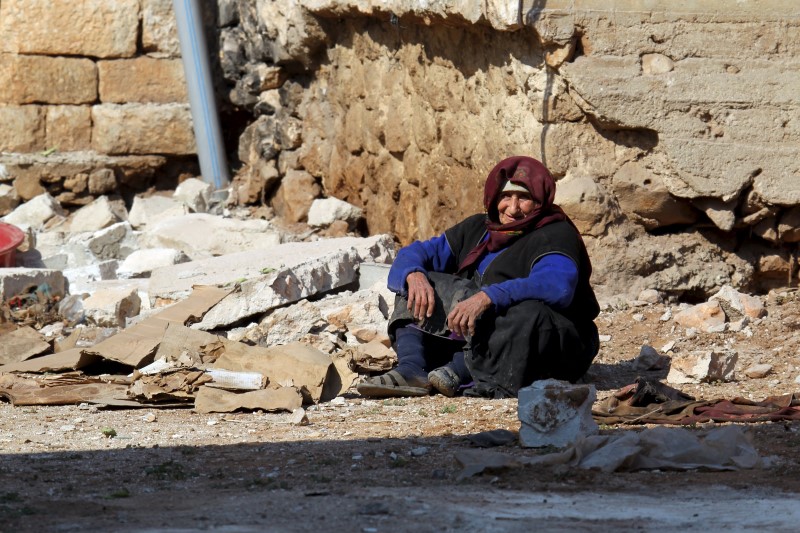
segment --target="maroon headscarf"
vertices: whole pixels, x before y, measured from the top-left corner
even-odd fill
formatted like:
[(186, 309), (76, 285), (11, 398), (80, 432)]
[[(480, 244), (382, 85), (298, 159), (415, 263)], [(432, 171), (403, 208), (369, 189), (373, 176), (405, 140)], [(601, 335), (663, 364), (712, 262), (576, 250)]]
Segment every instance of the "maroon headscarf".
[[(553, 203), (556, 189), (555, 181), (544, 165), (535, 159), (524, 156), (516, 156), (502, 160), (489, 172), (484, 191), (484, 207), (487, 213), (486, 225), (489, 237), (469, 252), (459, 267), (460, 272), (479, 260), (486, 251), (494, 252), (507, 246), (522, 235), (551, 223), (563, 220), (571, 221), (561, 208)], [(505, 225), (501, 224), (499, 220), (498, 204), (500, 193), (508, 181), (526, 188), (538, 206), (525, 217)]]

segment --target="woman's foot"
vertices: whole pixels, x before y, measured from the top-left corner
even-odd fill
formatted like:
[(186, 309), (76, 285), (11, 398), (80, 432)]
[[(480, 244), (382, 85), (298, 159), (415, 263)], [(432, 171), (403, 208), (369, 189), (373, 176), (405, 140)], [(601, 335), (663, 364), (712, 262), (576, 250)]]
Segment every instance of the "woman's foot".
[(356, 389), (364, 397), (382, 398), (389, 397), (426, 396), (430, 393), (430, 384), (424, 375), (407, 378), (396, 370), (392, 370), (384, 374), (367, 378), (362, 382), (357, 385)]
[(448, 397), (452, 397), (456, 395), (461, 385), (461, 380), (456, 372), (449, 366), (443, 366), (431, 371), (428, 375), (428, 380), (433, 388), (442, 394)]

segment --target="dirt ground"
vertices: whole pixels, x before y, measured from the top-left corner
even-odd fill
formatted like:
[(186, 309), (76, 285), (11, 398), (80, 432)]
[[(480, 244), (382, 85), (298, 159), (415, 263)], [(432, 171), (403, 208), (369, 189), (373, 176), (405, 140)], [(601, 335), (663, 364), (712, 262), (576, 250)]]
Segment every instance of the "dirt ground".
[[(307, 531), (312, 527), (328, 531), (529, 531), (534, 527), (548, 531), (650, 530), (665, 529), (795, 531), (800, 512), (796, 494), (800, 491), (800, 424), (787, 422), (747, 424), (759, 453), (770, 461), (766, 468), (725, 472), (644, 472), (607, 474), (573, 468), (517, 468), (461, 479), (454, 453), (471, 447), (468, 435), (491, 429), (519, 430), (516, 401), (441, 397), (367, 401), (354, 393), (308, 409), (309, 425), (292, 425), (289, 414), (249, 413), (204, 416), (187, 409), (100, 410), (90, 406), (16, 407), (0, 403), (0, 530), (5, 531)], [(792, 291), (765, 297), (769, 314), (741, 332), (689, 334), (671, 320), (659, 320), (670, 305), (660, 304), (605, 310), (597, 320), (601, 335), (609, 336), (585, 381), (597, 386), (599, 400), (637, 377), (632, 363), (644, 343), (659, 349), (674, 340), (673, 353), (717, 346), (735, 349), (739, 355), (736, 382), (676, 386), (695, 397), (709, 399), (742, 396), (754, 399), (797, 391), (800, 372), (800, 303)], [(772, 372), (760, 380), (747, 378), (742, 371), (754, 363), (772, 364)], [(535, 455), (543, 452), (513, 444), (498, 449), (513, 455)], [(603, 426), (602, 434), (643, 430), (642, 426)], [(651, 378), (664, 379), (666, 370), (646, 373)]]

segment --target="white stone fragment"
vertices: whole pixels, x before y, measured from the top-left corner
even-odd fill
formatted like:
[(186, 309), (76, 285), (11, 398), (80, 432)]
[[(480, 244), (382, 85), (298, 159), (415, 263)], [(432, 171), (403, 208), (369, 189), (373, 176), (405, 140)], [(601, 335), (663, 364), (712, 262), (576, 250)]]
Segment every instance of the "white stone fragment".
[(83, 301), (85, 314), (89, 322), (102, 327), (125, 327), (127, 318), (136, 316), (140, 313), (141, 301), (136, 289), (122, 288), (108, 289), (97, 291)]
[(203, 213), (207, 212), (211, 196), (213, 189), (212, 185), (196, 178), (189, 178), (179, 184), (172, 197), (186, 204), (194, 213)]
[(549, 379), (536, 382), (519, 390), (518, 399), (518, 414), (521, 424), (519, 439), (522, 447), (539, 447), (548, 446), (565, 447), (575, 443), (580, 439), (598, 433), (599, 429), (591, 414), (591, 409), (596, 397), (596, 388), (592, 385), (575, 385), (562, 381)]
[(134, 229), (141, 229), (149, 225), (151, 226), (162, 220), (172, 217), (184, 215), (188, 213), (188, 209), (183, 202), (174, 198), (164, 196), (155, 195), (147, 197), (135, 197), (127, 219)]
[(708, 350), (691, 352), (681, 357), (673, 357), (667, 378), (667, 382), (675, 384), (682, 384), (706, 382), (729, 382), (735, 380), (735, 367), (739, 355), (734, 351), (721, 351)]
[(106, 196), (101, 196), (86, 206), (82, 207), (71, 216), (67, 226), (68, 230), (73, 233), (82, 232), (95, 232), (119, 222), (119, 218), (112, 208), (112, 207)]
[(347, 222), (349, 227), (352, 229), (363, 216), (363, 209), (336, 198), (332, 198), (315, 199), (311, 205), (308, 215), (308, 225), (312, 227), (326, 227), (331, 225), (334, 221), (341, 220)]
[(116, 279), (119, 262), (116, 260), (106, 260), (100, 262), (79, 267), (63, 269), (63, 273), (69, 282), (69, 287), (77, 286), (96, 281)]
[(133, 251), (121, 264), (117, 272), (118, 277), (122, 279), (137, 278), (144, 278), (149, 277), (151, 272), (158, 268), (179, 264), (188, 260), (188, 258), (182, 251), (169, 248), (152, 248)]
[(3, 218), (4, 222), (14, 225), (25, 231), (30, 228), (35, 229), (41, 229), (48, 221), (57, 216), (62, 217), (66, 216), (66, 212), (62, 209), (60, 205), (53, 197), (46, 193), (44, 193), (20, 205), (9, 214)]
[(773, 368), (772, 365), (766, 364), (756, 364), (751, 366), (744, 370), (745, 375), (750, 378), (757, 379), (762, 378), (770, 374)]

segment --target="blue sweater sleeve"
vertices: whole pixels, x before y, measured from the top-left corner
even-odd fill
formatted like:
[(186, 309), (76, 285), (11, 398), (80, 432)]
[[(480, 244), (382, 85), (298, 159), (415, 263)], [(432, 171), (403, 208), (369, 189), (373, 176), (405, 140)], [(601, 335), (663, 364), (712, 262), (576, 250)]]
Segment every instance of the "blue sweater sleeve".
[(444, 234), (426, 241), (416, 241), (400, 250), (390, 269), (388, 277), (388, 289), (402, 296), (407, 296), (406, 278), (410, 273), (419, 271), (425, 273), (429, 271), (440, 272), (455, 272), (455, 259)]
[(564, 255), (556, 253), (550, 253), (542, 257), (534, 264), (528, 277), (510, 280), (481, 288), (490, 298), (497, 310), (504, 310), (513, 305), (522, 301), (532, 299), (538, 299), (557, 309), (562, 309), (568, 306), (573, 299), (578, 280), (578, 267), (572, 259)]

